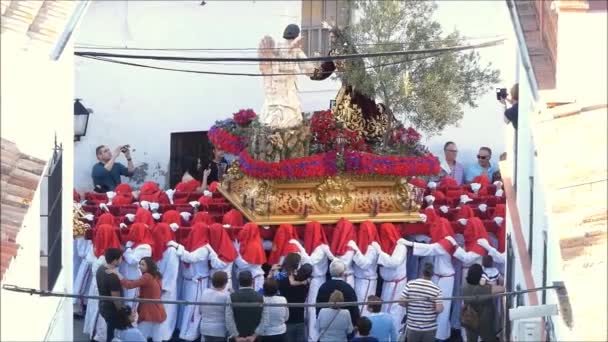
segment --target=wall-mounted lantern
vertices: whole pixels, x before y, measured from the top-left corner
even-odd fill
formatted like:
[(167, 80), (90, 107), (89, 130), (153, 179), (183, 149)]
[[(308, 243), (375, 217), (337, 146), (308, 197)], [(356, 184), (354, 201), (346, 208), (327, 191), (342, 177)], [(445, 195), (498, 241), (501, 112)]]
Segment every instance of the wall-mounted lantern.
[(86, 135), (89, 120), (89, 116), (93, 110), (85, 108), (83, 104), (79, 101), (82, 99), (75, 99), (74, 106), (74, 141), (80, 141), (80, 138)]

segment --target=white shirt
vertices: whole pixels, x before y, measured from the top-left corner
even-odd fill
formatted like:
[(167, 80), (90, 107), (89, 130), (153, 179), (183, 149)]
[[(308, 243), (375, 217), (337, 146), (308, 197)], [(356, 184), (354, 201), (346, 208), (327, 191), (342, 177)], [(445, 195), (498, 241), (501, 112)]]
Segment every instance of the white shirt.
[[(209, 336), (222, 337), (226, 336), (227, 329), (226, 326), (225, 315), (226, 307), (222, 306), (208, 306), (202, 305), (200, 308), (202, 315), (200, 330), (201, 334)], [(224, 291), (217, 290), (212, 288), (204, 289), (201, 299), (202, 302), (221, 303), (227, 303), (228, 294)]]
[[(289, 319), (289, 311), (287, 307), (271, 306), (265, 306), (263, 310), (261, 323), (262, 327), (262, 331), (261, 335), (264, 336), (280, 335), (286, 332), (286, 326), (285, 322)], [(281, 296), (269, 296), (271, 297), (263, 296), (264, 303), (279, 304), (286, 304), (287, 302), (285, 297)]]

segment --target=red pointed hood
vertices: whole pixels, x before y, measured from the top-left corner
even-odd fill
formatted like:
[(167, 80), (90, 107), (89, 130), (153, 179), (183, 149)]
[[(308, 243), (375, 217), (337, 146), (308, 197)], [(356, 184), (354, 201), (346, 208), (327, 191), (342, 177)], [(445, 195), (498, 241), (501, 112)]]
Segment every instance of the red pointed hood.
[(331, 252), (336, 256), (342, 256), (351, 249), (347, 245), (348, 241), (352, 240), (355, 241), (357, 240), (355, 229), (353, 224), (347, 219), (341, 218), (337, 223), (332, 235), (332, 239), (330, 247)]
[(506, 208), (505, 204), (496, 204), (495, 211), (494, 209), (493, 217), (499, 217), (506, 218)]
[(228, 234), (222, 226), (221, 224), (215, 223), (209, 226), (209, 241), (211, 246), (215, 251), (220, 259), (225, 262), (233, 262), (237, 256), (237, 252)]
[(266, 257), (259, 231), (259, 227), (254, 223), (249, 223), (245, 224), (239, 233), (237, 239), (240, 245), (239, 252), (243, 259), (250, 264), (262, 265), (262, 264), (266, 263)]
[(446, 199), (446, 198), (445, 194), (441, 191), (439, 190), (432, 190), (430, 194), (435, 197), (435, 201), (442, 201)]
[(101, 224), (96, 227), (96, 233), (94, 239), (94, 253), (96, 257), (102, 256), (108, 248), (116, 248), (120, 249), (121, 246), (118, 237), (116, 229), (112, 225), (108, 224)]
[(456, 247), (452, 245), (449, 241), (445, 239), (448, 236), (454, 237), (454, 233), (452, 229), (451, 225), (447, 219), (439, 217), (433, 223), (430, 228), (430, 235), (432, 243), (439, 243), (442, 247), (445, 250), (451, 255), (455, 252)]
[(314, 222), (310, 222), (306, 224), (305, 230), (304, 241), (304, 248), (308, 254), (312, 254), (317, 247), (322, 244), (328, 245), (327, 238), (324, 230), (322, 226), (319, 222), (315, 221)]
[(411, 184), (419, 188), (426, 189), (427, 185), (425, 181), (423, 179), (416, 177), (409, 179), (409, 184)]
[(468, 205), (461, 205), (461, 207), (459, 211), (458, 211), (455, 219), (457, 220), (462, 218), (467, 219), (471, 218), (475, 216), (473, 211), (471, 207)]
[(154, 240), (154, 245), (153, 249), (152, 254), (153, 259), (157, 262), (161, 260), (166, 249), (168, 248), (167, 243), (170, 241), (175, 241), (175, 235), (167, 223), (159, 223), (155, 225), (152, 231), (152, 235)]
[(105, 224), (110, 225), (114, 227), (115, 225), (115, 221), (113, 215), (109, 213), (105, 213), (101, 215), (100, 215), (97, 220), (96, 225), (97, 226)]
[(434, 208), (427, 207), (429, 208), (425, 208), (423, 212), (427, 217), (426, 222), (427, 224), (432, 225), (436, 220), (439, 216)]
[(212, 182), (209, 186), (208, 190), (213, 193), (216, 193), (218, 191), (217, 188), (219, 184), (217, 181), (213, 181), (215, 182)]
[(468, 220), (466, 225), (464, 229), (463, 235), (465, 240), (465, 250), (470, 252), (474, 252), (482, 256), (487, 255), (487, 251), (477, 243), (477, 239), (485, 239), (489, 241), (488, 236), (482, 221), (476, 217), (472, 217), (468, 219)]
[(166, 194), (160, 188), (157, 183), (149, 181), (144, 183), (140, 189), (139, 197), (139, 201), (144, 201), (153, 202), (161, 204), (170, 204), (169, 200)]
[(135, 223), (130, 226), (129, 230), (128, 241), (133, 242), (132, 248), (135, 248), (140, 245), (147, 244), (154, 248), (154, 240), (151, 234), (150, 229), (143, 223)]
[(498, 241), (498, 251), (504, 254), (506, 246), (506, 206), (503, 204), (497, 204), (493, 213), (493, 217), (502, 217), (503, 219), (502, 223), (501, 223), (496, 232), (496, 236)]
[(202, 208), (208, 208), (209, 204), (213, 203), (212, 202), (212, 197), (202, 196), (197, 200)]
[(449, 176), (446, 176), (442, 178), (438, 186), (443, 188), (446, 187), (450, 188), (453, 187), (458, 187), (458, 185), (457, 181), (453, 178)]
[(150, 228), (152, 228), (155, 223), (151, 212), (143, 208), (139, 207), (136, 212), (135, 216), (134, 223), (142, 223), (146, 224)]
[(357, 244), (362, 253), (367, 253), (368, 248), (372, 241), (379, 241), (378, 233), (376, 227), (374, 223), (370, 221), (365, 221), (360, 224), (357, 235)]
[(192, 252), (208, 244), (211, 242), (210, 235), (211, 234), (209, 226), (203, 223), (197, 223), (192, 226), (190, 232), (185, 242), (185, 247), (188, 251)]
[(233, 227), (239, 227), (243, 226), (244, 222), (244, 220), (243, 216), (239, 211), (235, 209), (230, 209), (223, 217), (223, 224), (228, 224)]
[(379, 234), (380, 244), (381, 248), (384, 252), (388, 254), (392, 254), (396, 246), (397, 240), (399, 240), (401, 237), (396, 227), (391, 223), (383, 223), (380, 225)]
[(283, 224), (278, 227), (273, 240), (273, 247), (268, 259), (268, 263), (272, 265), (280, 263), (280, 258), (285, 256), (290, 253), (295, 253), (299, 252), (298, 248), (294, 245), (288, 242), (292, 239), (300, 240), (295, 229), (291, 224)]
[(213, 217), (207, 212), (205, 211), (198, 211), (194, 216), (192, 220), (192, 224), (199, 223), (206, 223), (204, 224), (210, 225), (214, 223)]
[(181, 217), (178, 211), (176, 210), (169, 210), (165, 212), (164, 212), (162, 216), (162, 220), (161, 222), (169, 224), (175, 223), (181, 226)]
[(175, 187), (175, 191), (178, 192), (196, 192), (201, 185), (201, 184), (198, 180), (194, 179), (191, 180), (187, 182), (179, 182)]
[(490, 183), (490, 179), (485, 175), (478, 175), (480, 176), (476, 176), (473, 180), (472, 183), (478, 183), (482, 185), (483, 186), (489, 185)]
[(128, 205), (132, 203), (133, 203), (134, 199), (132, 191), (132, 189), (129, 185), (125, 183), (120, 183), (122, 184), (117, 185), (114, 191), (115, 191), (116, 195), (113, 199), (112, 202), (113, 205)]

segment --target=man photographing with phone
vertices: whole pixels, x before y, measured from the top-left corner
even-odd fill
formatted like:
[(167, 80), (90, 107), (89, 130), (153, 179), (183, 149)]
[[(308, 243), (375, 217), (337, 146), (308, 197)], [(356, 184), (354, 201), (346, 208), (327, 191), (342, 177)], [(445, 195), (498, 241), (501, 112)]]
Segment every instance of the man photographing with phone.
[[(121, 176), (131, 177), (134, 172), (134, 164), (131, 157), (129, 145), (118, 145), (113, 152), (105, 145), (101, 145), (96, 148), (96, 156), (99, 162), (93, 166), (92, 173), (92, 177), (95, 191), (103, 193), (103, 192), (114, 191), (117, 185), (121, 183)], [(127, 160), (127, 166), (115, 161), (120, 155), (122, 152)]]
[(515, 130), (517, 130), (518, 126), (518, 84), (514, 84), (510, 91), (511, 98), (508, 98), (507, 94), (506, 89), (497, 89), (497, 100), (501, 102), (505, 106), (504, 117), (505, 123), (512, 123)]

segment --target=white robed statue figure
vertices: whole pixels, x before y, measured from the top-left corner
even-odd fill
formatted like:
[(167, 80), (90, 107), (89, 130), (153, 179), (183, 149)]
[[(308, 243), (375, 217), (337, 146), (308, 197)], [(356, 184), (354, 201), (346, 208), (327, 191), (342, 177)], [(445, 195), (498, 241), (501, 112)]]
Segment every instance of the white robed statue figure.
[[(265, 98), (264, 103), (259, 115), (260, 122), (273, 128), (288, 128), (297, 126), (302, 123), (302, 111), (297, 86), (297, 74), (301, 73), (313, 75), (315, 64), (308, 62), (260, 62), (260, 68), (264, 82)], [(290, 23), (286, 28), (283, 34), (283, 41), (276, 45), (272, 37), (266, 35), (260, 42), (258, 52), (259, 58), (308, 58), (300, 47), (301, 39), (299, 26)]]

